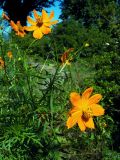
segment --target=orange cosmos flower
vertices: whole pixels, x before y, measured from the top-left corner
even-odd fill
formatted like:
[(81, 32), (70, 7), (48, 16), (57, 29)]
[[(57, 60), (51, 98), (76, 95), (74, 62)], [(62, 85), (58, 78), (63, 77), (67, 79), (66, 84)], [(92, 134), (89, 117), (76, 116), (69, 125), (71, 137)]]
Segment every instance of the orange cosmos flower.
[(71, 59), (69, 55), (71, 51), (72, 52), (74, 49), (75, 48), (70, 48), (66, 51), (65, 51), (61, 57), (61, 61), (63, 65), (64, 64), (67, 63), (65, 64), (70, 65), (70, 61), (74, 58), (71, 57)]
[(93, 90), (93, 88), (89, 88), (87, 89), (83, 92), (82, 96), (81, 96), (77, 93), (76, 92), (72, 92), (70, 95), (70, 100), (73, 106), (73, 107), (70, 111), (70, 115), (67, 121), (67, 122), (66, 126), (67, 124), (68, 129), (72, 127), (77, 123), (78, 123), (78, 125), (81, 131), (85, 131), (85, 130), (87, 127), (93, 129), (95, 128), (93, 120), (93, 118), (91, 117), (95, 116), (99, 116), (104, 115), (104, 110), (100, 104), (99, 106), (98, 102), (101, 100), (102, 96), (100, 94), (96, 94), (90, 97), (91, 94)]
[(41, 39), (45, 33), (46, 34), (47, 34), (51, 32), (51, 30), (50, 26), (51, 26), (57, 23), (59, 21), (55, 20), (57, 21), (50, 21), (52, 20), (54, 16), (54, 12), (53, 11), (49, 14), (51, 15), (49, 17), (45, 10), (42, 10), (42, 14), (41, 16), (37, 14), (36, 10), (33, 10), (34, 15), (35, 19), (34, 21), (31, 17), (28, 16), (27, 18), (28, 22), (32, 25), (30, 26), (26, 26), (25, 29), (27, 31), (34, 31), (33, 33), (33, 37), (37, 39)]
[(1, 56), (0, 58), (0, 69), (4, 68), (4, 62)]
[(11, 51), (8, 51), (7, 56), (11, 59), (13, 56)]
[(24, 28), (21, 24), (20, 21), (17, 21), (16, 25), (11, 19), (10, 24), (11, 26), (16, 33), (16, 35), (21, 36), (19, 37), (24, 37), (25, 33), (26, 34), (24, 30)]
[(10, 19), (3, 11), (2, 16), (2, 18), (9, 21)]

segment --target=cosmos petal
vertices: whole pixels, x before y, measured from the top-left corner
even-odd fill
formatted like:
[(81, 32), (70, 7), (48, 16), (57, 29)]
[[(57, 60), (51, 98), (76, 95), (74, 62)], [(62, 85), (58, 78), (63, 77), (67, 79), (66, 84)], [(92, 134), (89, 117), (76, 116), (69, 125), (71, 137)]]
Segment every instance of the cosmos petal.
[(90, 107), (92, 111), (94, 117), (95, 116), (99, 116), (104, 115), (105, 110), (104, 109), (101, 105), (96, 104), (92, 104)]
[(17, 26), (21, 26), (21, 25), (20, 21), (17, 21)]
[(37, 28), (39, 29), (36, 29), (33, 33), (33, 37), (37, 39), (41, 39), (43, 36), (42, 31), (41, 33), (41, 29)]
[(44, 22), (44, 26), (49, 27), (51, 26), (51, 22)]
[(26, 26), (23, 28), (27, 31), (33, 31), (37, 29), (37, 27), (35, 26)]
[(50, 26), (55, 24), (59, 22), (57, 20), (55, 21), (49, 22), (51, 21), (47, 22), (44, 22), (44, 24), (46, 27), (50, 27)]
[(78, 111), (78, 107), (74, 107), (69, 111), (69, 115), (70, 115)]
[(93, 91), (93, 88), (91, 87), (87, 89), (83, 92), (82, 97), (86, 99), (88, 99)]
[(82, 106), (81, 105), (81, 98), (79, 94), (75, 92), (72, 92), (70, 95), (70, 100), (73, 106), (78, 107)]
[(62, 64), (63, 63), (67, 62), (65, 61), (68, 60), (69, 52), (64, 52), (61, 57)]
[(86, 127), (93, 129), (95, 128), (92, 116), (91, 118), (88, 118), (90, 119), (86, 122), (84, 122)]
[(27, 20), (29, 24), (34, 25), (36, 25), (36, 22), (29, 16), (27, 16)]
[(57, 20), (50, 22), (52, 26), (53, 25), (55, 24), (58, 23), (58, 20)]
[(72, 117), (69, 117), (66, 124), (68, 128), (68, 129), (73, 127), (76, 123), (76, 121), (74, 121)]
[(89, 98), (89, 100), (88, 104), (90, 105), (98, 103), (102, 98), (102, 95), (100, 94), (97, 94), (93, 95), (93, 96)]
[(15, 22), (11, 20), (10, 23), (11, 26), (14, 30), (15, 31), (17, 32), (18, 30), (18, 26), (14, 23)]
[(44, 10), (42, 10), (42, 16), (43, 22), (45, 22), (49, 21), (49, 18), (47, 12)]
[(78, 111), (74, 113), (68, 118), (67, 122), (66, 126), (67, 124), (68, 129), (72, 127), (76, 124), (78, 120), (81, 116), (81, 112), (79, 111)]
[(53, 11), (50, 13), (49, 20), (53, 19), (54, 15), (54, 11)]
[(85, 131), (86, 127), (82, 119), (81, 120), (81, 116), (78, 120), (78, 125), (81, 131)]
[(51, 32), (51, 28), (47, 27), (43, 27), (45, 26), (41, 27), (41, 30), (43, 34), (47, 34)]
[(37, 20), (39, 17), (39, 15), (38, 15), (36, 10), (34, 9), (33, 11), (35, 19)]
[(22, 34), (22, 32), (19, 32), (15, 34), (21, 37), (24, 37), (25, 35), (24, 31)]
[(10, 19), (3, 11), (2, 16), (2, 18), (9, 21)]

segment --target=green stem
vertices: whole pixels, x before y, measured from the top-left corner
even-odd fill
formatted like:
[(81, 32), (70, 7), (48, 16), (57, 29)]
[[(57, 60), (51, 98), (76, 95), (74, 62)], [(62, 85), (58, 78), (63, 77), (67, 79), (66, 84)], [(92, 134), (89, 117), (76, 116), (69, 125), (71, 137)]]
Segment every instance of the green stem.
[(31, 99), (33, 108), (34, 107), (35, 109), (35, 104), (32, 92), (32, 89), (30, 85), (30, 81), (28, 75), (27, 76), (27, 81), (29, 92)]
[(39, 103), (41, 103), (48, 93), (52, 87), (56, 78), (59, 68), (60, 67), (57, 68), (52, 80), (51, 81), (47, 89), (46, 88), (46, 92), (42, 95), (44, 96), (40, 99)]
[(48, 59), (48, 55), (40, 71), (40, 74), (44, 68), (46, 63)]
[(38, 40), (36, 39), (34, 39), (31, 43), (26, 50), (26, 54), (27, 52), (32, 45)]

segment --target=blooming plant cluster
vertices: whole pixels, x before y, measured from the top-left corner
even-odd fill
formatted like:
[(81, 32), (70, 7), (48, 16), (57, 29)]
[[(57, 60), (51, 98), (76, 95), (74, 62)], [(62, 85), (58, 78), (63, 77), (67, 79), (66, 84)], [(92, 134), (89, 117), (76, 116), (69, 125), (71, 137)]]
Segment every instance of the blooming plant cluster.
[[(85, 131), (85, 130), (87, 127), (93, 129), (95, 128), (92, 116), (99, 116), (104, 115), (104, 109), (98, 104), (97, 103), (101, 100), (102, 96), (99, 94), (95, 94), (94, 96), (90, 97), (91, 94), (93, 90), (93, 88), (89, 88), (87, 89), (86, 89), (82, 95), (81, 97), (79, 94), (80, 93), (72, 92), (70, 95), (70, 100), (72, 104), (73, 108), (70, 110), (69, 115), (67, 122), (67, 125), (68, 129), (72, 127), (77, 123), (81, 131)], [(51, 28), (50, 27), (58, 22), (57, 20), (53, 21), (50, 20), (52, 20), (54, 16), (54, 12), (52, 11), (49, 17), (45, 10), (42, 10), (42, 14), (41, 16), (39, 15), (38, 14), (36, 10), (33, 10), (35, 20), (34, 20), (29, 16), (27, 17), (28, 23), (30, 23), (31, 26), (22, 26), (19, 20), (15, 25), (14, 21), (10, 20), (10, 19), (4, 12), (3, 14), (3, 18), (9, 21), (12, 28), (16, 33), (17, 36), (24, 37), (26, 34), (25, 30), (26, 31), (33, 31), (33, 37), (37, 39), (41, 39), (42, 38), (44, 34), (48, 34), (51, 32)], [(61, 60), (62, 64), (70, 64), (70, 61), (74, 58), (71, 56), (69, 56), (70, 52), (71, 52), (75, 49), (72, 48), (70, 48), (66, 51), (65, 51), (61, 57)], [(4, 62), (0, 56), (0, 67), (3, 68), (4, 66)], [(9, 51), (7, 54), (10, 59), (12, 58), (12, 52)], [(85, 47), (87, 47), (90, 45), (87, 43), (86, 42)]]
[[(5, 98), (6, 109), (5, 111), (7, 116), (2, 118), (3, 125), (10, 123), (12, 127), (8, 135), (13, 135), (11, 142), (5, 142), (7, 143), (11, 143), (11, 150), (14, 151), (15, 150), (15, 146), (21, 143), (26, 144), (21, 147), (24, 155), (25, 151), (27, 145), (36, 144), (32, 147), (37, 149), (37, 145), (42, 148), (47, 145), (56, 147), (56, 143), (64, 143), (64, 138), (58, 138), (54, 139), (55, 135), (62, 135), (58, 128), (63, 127), (64, 132), (67, 133), (69, 129), (78, 124), (80, 131), (86, 134), (88, 127), (90, 132), (97, 128), (93, 118), (98, 117), (104, 115), (105, 111), (103, 107), (99, 103), (102, 98), (102, 94), (95, 94), (91, 96), (93, 91), (93, 87), (87, 88), (81, 95), (76, 91), (69, 87), (72, 83), (69, 85), (70, 70), (72, 67), (72, 62), (77, 54), (79, 52), (74, 52), (74, 48), (70, 48), (66, 49), (64, 53), (60, 57), (61, 63), (56, 62), (52, 69), (47, 66), (47, 58), (42, 65), (34, 63), (28, 55), (29, 49), (36, 41), (33, 41), (21, 55), (21, 51), (18, 46), (15, 45), (14, 50), (17, 54), (13, 54), (12, 47), (11, 43), (8, 51), (1, 54), (0, 59), (0, 71), (4, 71), (3, 77), (6, 84), (5, 87), (8, 85), (8, 90), (7, 96), (11, 98), (8, 104), (8, 98)], [(27, 35), (29, 31), (33, 33), (33, 37), (37, 40), (41, 39), (45, 35), (49, 34), (52, 30), (51, 26), (58, 23), (58, 20), (52, 21), (54, 14), (53, 10), (49, 16), (46, 11), (42, 9), (42, 13), (43, 14), (39, 15), (36, 10), (33, 10), (34, 20), (28, 15), (27, 20), (30, 26), (22, 26), (19, 20), (16, 23), (12, 20), (3, 12), (3, 18), (8, 21), (12, 28), (18, 36), (22, 39)], [(68, 90), (63, 87), (66, 83), (68, 77)], [(67, 67), (69, 67), (67, 77), (65, 72)], [(89, 47), (89, 43), (85, 43), (85, 47)], [(69, 105), (70, 110), (66, 108), (64, 107)], [(67, 96), (67, 101), (65, 98), (64, 91)], [(70, 94), (70, 104), (68, 98), (68, 97)], [(65, 102), (62, 105), (61, 101)], [(1, 114), (3, 111), (1, 108)], [(54, 119), (58, 119), (55, 122)], [(70, 106), (72, 104), (72, 109)], [(17, 138), (14, 137), (17, 135)]]
[(53, 11), (49, 14), (51, 15), (49, 17), (45, 10), (42, 10), (42, 14), (41, 16), (39, 15), (38, 14), (36, 10), (33, 10), (35, 20), (34, 20), (29, 16), (27, 17), (28, 23), (32, 26), (22, 26), (20, 22), (21, 21), (17, 21), (17, 22), (16, 24), (13, 20), (9, 20), (11, 19), (4, 13), (3, 14), (3, 18), (11, 22), (10, 23), (10, 24), (12, 28), (16, 33), (16, 35), (21, 36), (19, 37), (24, 37), (26, 34), (25, 30), (26, 31), (33, 31), (33, 37), (37, 39), (41, 39), (42, 38), (44, 34), (49, 34), (51, 32), (51, 28), (50, 27), (58, 22), (57, 20), (53, 21), (50, 20), (52, 20), (54, 16), (54, 12)]
[[(102, 96), (99, 94), (97, 94), (91, 97), (90, 96), (93, 90), (93, 88), (89, 88), (84, 91), (84, 92), (81, 97), (78, 93), (74, 92), (73, 91), (70, 95), (70, 100), (73, 106), (73, 107), (69, 113), (69, 117), (67, 121), (67, 127), (70, 128), (74, 126), (77, 122), (81, 131), (85, 131), (86, 127), (93, 129), (95, 128), (92, 116), (99, 116), (104, 115), (104, 110), (101, 105), (96, 104), (101, 100)], [(20, 22), (21, 21), (17, 21), (16, 25), (11, 19), (10, 24), (11, 26), (14, 30), (18, 36), (24, 37), (26, 33), (25, 34), (25, 30), (28, 31), (33, 31), (33, 37), (37, 39), (41, 39), (42, 38), (44, 34), (48, 34), (52, 31), (51, 30), (50, 26), (57, 23), (59, 21), (50, 21), (52, 20), (54, 16), (54, 12), (52, 11), (49, 17), (45, 10), (42, 10), (42, 14), (41, 16), (35, 11), (37, 10), (33, 10), (35, 20), (34, 20), (29, 16), (27, 17), (28, 23), (32, 26), (22, 26)], [(66, 51), (65, 51), (61, 57), (61, 60), (62, 64), (70, 64), (70, 61), (74, 58), (71, 56), (69, 56), (70, 52), (71, 52), (75, 49), (72, 48), (70, 48)], [(8, 57), (11, 58), (12, 58), (12, 53), (10, 52), (8, 52)], [(6, 20), (10, 20), (4, 13), (3, 16)], [(4, 63), (1, 58), (1, 65), (3, 68), (4, 64)], [(85, 47), (87, 47), (90, 45), (87, 43), (86, 42)]]

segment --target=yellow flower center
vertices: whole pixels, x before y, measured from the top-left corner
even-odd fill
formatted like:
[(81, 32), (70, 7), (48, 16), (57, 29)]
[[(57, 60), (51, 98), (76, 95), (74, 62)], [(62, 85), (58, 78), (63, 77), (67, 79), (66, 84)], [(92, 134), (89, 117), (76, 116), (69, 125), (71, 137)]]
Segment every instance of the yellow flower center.
[(43, 24), (42, 19), (40, 18), (37, 19), (37, 24), (35, 24), (39, 27), (41, 27)]

